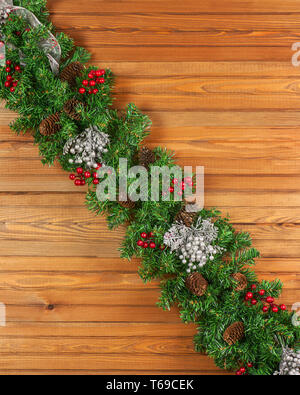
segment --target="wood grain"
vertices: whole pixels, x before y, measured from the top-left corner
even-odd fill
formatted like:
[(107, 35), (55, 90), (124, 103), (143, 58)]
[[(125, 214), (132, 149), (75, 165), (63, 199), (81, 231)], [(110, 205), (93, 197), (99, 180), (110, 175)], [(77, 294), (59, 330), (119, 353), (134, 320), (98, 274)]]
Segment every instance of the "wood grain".
[[(286, 284), (280, 300), (290, 306), (300, 298), (300, 171), (300, 116), (298, 110), (300, 91), (300, 70), (291, 64), (292, 43), (300, 41), (300, 9), (298, 0), (204, 1), (136, 0), (90, 0), (88, 10), (84, 0), (48, 1), (52, 20), (58, 29), (72, 35), (77, 44), (85, 46), (92, 52), (94, 65), (111, 68), (116, 75), (114, 107), (121, 108), (128, 102), (134, 102), (151, 117), (154, 125), (146, 143), (151, 147), (161, 145), (175, 151), (179, 165), (205, 166), (205, 203), (207, 207), (217, 207), (230, 216), (237, 229), (250, 232), (254, 245), (263, 253), (256, 266), (258, 277), (270, 280), (279, 278)], [(17, 117), (0, 103), (0, 298), (7, 308), (7, 325), (0, 328), (0, 374), (25, 374), (228, 374), (217, 369), (211, 359), (193, 351), (192, 338), (196, 330), (194, 325), (182, 325), (176, 307), (166, 313), (154, 306), (159, 296), (159, 282), (144, 285), (137, 274), (139, 261), (128, 262), (120, 259), (118, 249), (125, 229), (108, 233), (104, 217), (94, 217), (84, 206), (85, 189), (75, 189), (57, 164), (51, 168), (41, 166), (31, 135), (18, 136), (11, 133), (8, 124)]]

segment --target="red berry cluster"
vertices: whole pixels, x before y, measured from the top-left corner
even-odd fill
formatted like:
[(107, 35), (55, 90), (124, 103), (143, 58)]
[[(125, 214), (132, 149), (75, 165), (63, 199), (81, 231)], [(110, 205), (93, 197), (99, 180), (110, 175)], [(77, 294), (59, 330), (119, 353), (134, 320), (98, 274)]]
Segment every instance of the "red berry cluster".
[[(89, 80), (86, 79), (82, 81), (82, 83), (83, 87), (79, 88), (79, 93), (84, 95), (87, 91), (88, 93), (89, 94), (97, 94), (99, 91), (96, 87), (97, 84), (102, 84), (106, 81), (103, 77), (105, 74), (105, 70), (91, 70), (88, 75)], [(88, 88), (89, 86), (89, 90), (87, 90)]]
[(184, 189), (185, 190), (187, 186), (192, 187), (194, 184), (192, 178), (193, 177), (185, 177), (184, 180), (179, 183), (179, 180), (176, 178), (172, 179), (171, 183), (174, 185), (170, 187), (169, 190), (170, 193), (174, 193), (175, 191), (175, 187), (176, 185), (178, 189), (181, 189), (176, 193), (180, 196), (184, 195), (183, 194)]
[[(73, 181), (76, 186), (82, 186), (86, 185), (86, 180), (91, 178), (92, 176), (93, 178), (93, 184), (98, 186), (99, 182), (97, 171), (92, 173), (88, 171), (85, 171), (80, 167), (76, 169), (77, 175), (75, 174), (70, 174), (69, 178)], [(97, 169), (99, 169), (103, 166), (100, 164), (99, 163)]]
[[(156, 249), (157, 247), (156, 243), (154, 241), (154, 237), (155, 237), (153, 232), (148, 233), (144, 232), (143, 232), (140, 234), (141, 238), (137, 243), (138, 246), (143, 248), (145, 249), (149, 248), (152, 249)], [(164, 250), (166, 248), (164, 245), (160, 245), (159, 248), (160, 250)]]
[(250, 362), (249, 361), (246, 365), (246, 366), (247, 367), (243, 366), (238, 370), (236, 371), (236, 375), (247, 375), (246, 367), (248, 368), (252, 368), (253, 366), (254, 365)]
[(19, 81), (16, 79), (15, 78), (15, 73), (19, 73), (21, 72), (21, 68), (19, 65), (15, 65), (15, 67), (10, 60), (7, 60), (6, 62), (6, 66), (5, 70), (7, 74), (6, 80), (4, 86), (5, 84), (5, 87), (10, 89), (10, 92), (15, 92), (15, 88), (17, 87)]
[[(258, 303), (258, 299), (260, 299), (263, 303), (267, 303), (267, 304), (263, 306), (262, 311), (266, 313), (270, 310), (268, 309), (271, 308), (272, 312), (277, 313), (279, 310), (279, 308), (283, 311), (287, 309), (286, 305), (282, 304), (278, 307), (274, 302), (274, 298), (269, 296), (264, 298), (266, 291), (263, 289), (257, 291), (257, 286), (254, 284), (252, 284), (251, 287), (252, 292), (247, 292), (245, 296), (245, 301), (251, 301), (251, 305), (255, 305)], [(253, 294), (256, 293), (256, 296)]]

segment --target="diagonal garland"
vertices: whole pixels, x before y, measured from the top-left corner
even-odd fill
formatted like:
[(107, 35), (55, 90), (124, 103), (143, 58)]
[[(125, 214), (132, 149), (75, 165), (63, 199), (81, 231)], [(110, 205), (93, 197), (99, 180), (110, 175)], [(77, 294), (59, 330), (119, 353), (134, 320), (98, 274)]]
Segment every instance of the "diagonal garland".
[(97, 199), (96, 188), (99, 183), (97, 171), (103, 164), (118, 170), (118, 158), (127, 158), (129, 167), (139, 164), (149, 168), (153, 165), (174, 167), (173, 154), (159, 147), (154, 150), (141, 146), (144, 139), (149, 133), (150, 120), (131, 104), (122, 112), (112, 109), (111, 93), (113, 78), (110, 70), (99, 70), (85, 66), (90, 57), (89, 53), (81, 47), (74, 46), (72, 39), (62, 33), (56, 34), (55, 38), (61, 51), (60, 74), (56, 76), (48, 55), (41, 44), (55, 34), (54, 28), (49, 22), (45, 0), (15, 0), (13, 6), (25, 8), (25, 13), (33, 13), (39, 23), (30, 26), (23, 13), (15, 13), (0, 7), (1, 34), (5, 37), (6, 54), (0, 42), (0, 54), (5, 64), (0, 73), (0, 97), (6, 101), (6, 107), (19, 113), (19, 117), (10, 125), (16, 133), (31, 131), (42, 157), (42, 163), (50, 165), (57, 159), (65, 171), (72, 172), (69, 177), (78, 187), (88, 185), (86, 200), (87, 208), (97, 214), (103, 213), (107, 215), (108, 227), (112, 229), (124, 223), (129, 223), (121, 250), (121, 256), (130, 260), (133, 256), (142, 258), (139, 273), (144, 282), (157, 278), (161, 278), (161, 295), (158, 305), (166, 310), (175, 304), (179, 307), (181, 319), (186, 323), (194, 322), (198, 328), (194, 341), (196, 351), (206, 352), (220, 368), (236, 371), (237, 375), (268, 375), (275, 374), (300, 375), (300, 358), (297, 350), (300, 334), (300, 327), (296, 316), (286, 310), (286, 305), (277, 306), (274, 301), (281, 293), (282, 285), (280, 280), (259, 282), (252, 268), (259, 254), (257, 250), (251, 247), (251, 239), (247, 233), (235, 231), (227, 218), (222, 218), (218, 211), (204, 209), (197, 213), (191, 213), (188, 206), (175, 200), (177, 189), (181, 195), (186, 183), (193, 188), (193, 179), (189, 177), (179, 184), (175, 178), (170, 189), (172, 197), (170, 202), (134, 202), (122, 199), (101, 201)]

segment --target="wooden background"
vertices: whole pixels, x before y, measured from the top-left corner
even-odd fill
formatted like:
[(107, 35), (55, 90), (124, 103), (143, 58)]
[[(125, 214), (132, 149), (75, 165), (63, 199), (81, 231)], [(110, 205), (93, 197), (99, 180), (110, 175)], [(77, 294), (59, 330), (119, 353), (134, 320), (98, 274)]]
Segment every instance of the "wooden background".
[[(148, 142), (151, 146), (162, 145), (176, 151), (180, 165), (205, 165), (206, 206), (219, 206), (225, 214), (229, 213), (238, 228), (251, 232), (255, 246), (261, 250), (262, 256), (257, 265), (258, 275), (267, 279), (281, 278), (285, 283), (282, 300), (289, 305), (300, 300), (300, 178), (299, 137), (300, 125), (300, 69), (291, 65), (292, 44), (300, 40), (300, 0), (201, 0), (104, 1), (98, 0), (50, 0), (49, 5), (54, 24), (92, 52), (95, 65), (112, 67), (117, 77), (115, 106), (123, 106), (131, 100), (153, 118), (153, 130)], [(193, 351), (192, 337), (195, 332), (195, 326), (181, 324), (175, 308), (170, 313), (159, 310), (155, 305), (158, 295), (157, 284), (143, 285), (136, 273), (138, 262), (128, 263), (118, 258), (118, 248), (124, 231), (108, 232), (104, 220), (95, 218), (84, 207), (85, 190), (75, 188), (58, 166), (50, 169), (42, 167), (30, 136), (15, 136), (7, 125), (15, 117), (0, 105), (0, 301), (7, 305), (7, 326), (0, 328), (0, 373), (107, 373), (183, 373), (210, 374), (219, 373), (210, 359)]]

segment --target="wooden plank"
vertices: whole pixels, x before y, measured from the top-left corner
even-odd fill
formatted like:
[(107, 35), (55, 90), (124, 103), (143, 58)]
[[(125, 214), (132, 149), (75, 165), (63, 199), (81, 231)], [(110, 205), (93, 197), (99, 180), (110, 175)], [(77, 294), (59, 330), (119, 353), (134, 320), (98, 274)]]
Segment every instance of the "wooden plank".
[(192, 47), (176, 46), (139, 46), (140, 47), (132, 46), (111, 46), (108, 44), (96, 47), (83, 40), (78, 36), (76, 42), (79, 45), (84, 45), (87, 50), (93, 54), (92, 60), (97, 63), (101, 62), (122, 61), (144, 62), (146, 58), (149, 62), (168, 62), (170, 59), (177, 62), (226, 61), (237, 61), (241, 62), (256, 61), (261, 62), (265, 61), (276, 62), (286, 62), (290, 60), (293, 54), (291, 50), (291, 43), (281, 47), (265, 46), (256, 47), (255, 45), (251, 46), (221, 46), (217, 47), (209, 46), (196, 46)]
[[(107, 272), (133, 273), (137, 275), (137, 271), (140, 260), (135, 258), (131, 261), (118, 258), (99, 258), (91, 257), (87, 258), (81, 257), (60, 257), (54, 256), (50, 257), (40, 256), (23, 257), (13, 256), (0, 256), (0, 273), (22, 273), (30, 276), (31, 272), (62, 273), (67, 274), (68, 272), (75, 273), (94, 273)], [(255, 270), (262, 273), (269, 272), (277, 272), (281, 274), (288, 273), (295, 273), (299, 264), (299, 258), (279, 258), (275, 259), (271, 258), (260, 258), (256, 260), (257, 264)], [(151, 285), (149, 283), (147, 287)]]
[[(251, 197), (247, 191), (227, 191), (225, 192), (212, 190), (205, 193), (205, 202), (207, 207), (217, 207), (234, 208), (245, 207), (243, 208), (267, 207), (276, 209), (282, 206), (295, 208), (300, 206), (300, 200), (299, 196), (296, 192), (274, 191), (271, 194), (266, 191), (258, 191), (252, 190)], [(28, 206), (38, 206), (42, 208), (52, 206), (59, 202), (59, 207), (76, 207), (84, 205), (85, 193), (85, 189), (78, 189), (73, 192), (55, 192), (39, 191), (29, 193), (20, 191), (10, 192), (0, 192), (0, 200), (1, 204), (6, 206), (13, 205), (17, 207)], [(86, 212), (86, 216), (91, 215)]]
[[(67, 256), (74, 257), (92, 257), (115, 258), (120, 256), (119, 250), (120, 240), (117, 239), (104, 241), (101, 237), (97, 242), (86, 241), (81, 243), (76, 239), (69, 241), (64, 241), (62, 236), (61, 242), (55, 241), (35, 241), (36, 239), (33, 235), (32, 240), (26, 237), (19, 240), (12, 238), (9, 240), (0, 239), (1, 243), (0, 253), (10, 256), (43, 256), (50, 257), (54, 255), (61, 257)], [(263, 257), (284, 258), (294, 258), (300, 256), (300, 248), (298, 240), (284, 240), (274, 239), (272, 240), (254, 240), (253, 246), (260, 250)]]
[[(300, 127), (300, 117), (299, 112), (291, 111), (284, 111), (280, 112), (272, 111), (257, 112), (253, 111), (201, 111), (169, 112), (167, 111), (163, 112), (147, 111), (147, 115), (151, 118), (154, 126), (164, 128), (171, 128), (175, 127), (179, 128), (186, 127), (222, 127), (226, 128), (231, 127), (242, 127), (246, 128), (259, 127), (285, 127)], [(5, 109), (0, 110), (0, 126), (5, 126), (16, 118), (15, 114)]]
[[(79, 305), (57, 305), (51, 310), (45, 305), (22, 306), (22, 308), (18, 305), (10, 305), (6, 307), (6, 314), (7, 322), (18, 321), (37, 322), (172, 322), (179, 323), (180, 319), (177, 308), (172, 309), (167, 313), (159, 309), (155, 305), (149, 306), (133, 306), (129, 305), (125, 306)], [(291, 301), (291, 295), (287, 295), (290, 290), (285, 290), (285, 299), (288, 304), (294, 301), (294, 297)]]
[[(176, 152), (176, 164), (182, 167), (187, 166), (193, 166), (194, 170), (198, 166), (203, 166), (206, 175), (222, 174), (227, 175), (298, 175), (300, 170), (300, 161), (297, 157), (298, 144), (292, 143), (284, 143), (280, 148), (280, 143), (274, 144), (266, 144), (266, 151), (259, 149), (256, 151), (254, 145), (259, 146), (259, 143), (255, 144), (248, 143), (226, 144), (210, 141), (199, 141), (182, 143), (179, 141), (175, 143), (165, 142), (146, 143), (149, 148), (155, 148), (159, 145), (172, 151)], [(69, 180), (69, 175), (62, 171), (58, 163), (51, 167), (43, 166), (38, 157), (32, 158), (21, 158), (21, 153), (16, 157), (0, 158), (0, 166), (7, 167), (6, 174), (16, 175), (19, 171), (21, 163), (24, 173), (31, 174), (34, 168), (35, 175), (40, 177), (41, 183), (51, 175), (59, 175), (61, 180), (73, 185)], [(272, 145), (277, 146), (277, 150), (280, 154), (278, 159), (272, 159)], [(215, 151), (221, 155), (216, 162), (213, 152), (215, 145)], [(293, 158), (289, 159), (284, 159), (284, 152), (290, 153)], [(237, 146), (243, 146), (243, 150), (238, 151)], [(228, 155), (232, 155), (231, 160)], [(245, 148), (249, 148), (246, 152)], [(11, 151), (11, 155), (15, 154)]]
[[(152, 62), (147, 59), (146, 61), (134, 62), (135, 61), (128, 62), (124, 61), (120, 62), (110, 60), (102, 61), (92, 61), (93, 65), (100, 68), (110, 68), (116, 77), (122, 80), (125, 77), (144, 77), (153, 78), (170, 76), (183, 77), (225, 77), (229, 80), (233, 80), (237, 77), (282, 78), (299, 78), (299, 72), (298, 67), (294, 67), (291, 62), (290, 57), (283, 61), (279, 62), (263, 61), (256, 61), (254, 62), (249, 60), (240, 62), (236, 61), (196, 61), (178, 62), (170, 60), (166, 62), (160, 61)], [(287, 15), (282, 16), (285, 19)]]
[[(284, 175), (277, 177), (274, 175), (263, 175), (259, 176), (245, 175), (220, 175), (208, 175), (205, 177), (206, 191), (215, 190), (229, 191), (236, 190), (240, 191), (251, 190), (255, 184), (256, 191), (270, 191), (275, 192), (277, 191), (294, 192), (299, 190), (299, 176)], [(55, 192), (59, 191), (64, 192), (72, 192), (80, 189), (68, 180), (60, 175), (49, 175), (47, 179), (47, 183), (44, 182), (41, 176), (33, 174), (25, 174), (19, 177), (8, 175), (3, 175), (0, 180), (0, 189), (4, 192), (15, 192), (19, 191), (28, 192), (38, 192), (42, 191)], [(88, 188), (81, 188), (85, 192)]]
[(154, 355), (161, 354), (176, 355), (180, 356), (195, 353), (193, 344), (190, 337), (182, 337), (178, 338), (166, 337), (126, 337), (112, 338), (108, 337), (100, 338), (94, 338), (92, 345), (89, 338), (55, 338), (51, 337), (47, 338), (14, 338), (0, 337), (0, 345), (1, 353), (6, 354), (45, 354), (54, 355), (71, 354), (74, 356), (87, 354), (91, 355), (96, 354), (117, 354), (121, 353), (128, 354), (150, 354)]
[[(6, 310), (7, 322), (26, 322), (30, 323), (41, 322), (70, 322), (130, 322), (136, 322), (181, 323), (177, 307), (172, 308), (171, 311), (166, 312), (158, 308), (154, 305), (150, 306), (121, 306), (115, 305), (111, 306), (101, 305), (56, 305), (50, 310), (47, 305), (42, 304), (40, 305), (7, 305)], [(292, 289), (284, 289), (280, 298), (278, 298), (278, 303), (285, 302), (289, 307), (299, 300), (299, 291)]]
[[(99, 14), (110, 13), (131, 13), (138, 14), (139, 12), (162, 13), (174, 13), (174, 9), (178, 13), (184, 14), (205, 13), (211, 14), (222, 13), (228, 14), (241, 13), (265, 14), (266, 13), (274, 14), (283, 13), (299, 13), (299, 4), (297, 0), (286, 0), (284, 3), (279, 0), (267, 0), (263, 2), (259, 0), (247, 0), (242, 2), (239, 0), (229, 0), (225, 2), (207, 0), (200, 2), (192, 0), (187, 0), (183, 3), (177, 0), (173, 1), (167, 0), (154, 0), (150, 2), (133, 0), (115, 0), (111, 3), (104, 0), (91, 0), (89, 4), (89, 9), (92, 10), (92, 14), (99, 13)], [(70, 0), (66, 0), (58, 3), (53, 0), (49, 0), (48, 7), (51, 13), (55, 14), (72, 12), (81, 14), (88, 11), (84, 0), (77, 0), (75, 3)]]
[[(82, 205), (69, 207), (65, 205), (57, 206), (24, 206), (19, 206), (17, 209), (13, 204), (0, 207), (0, 222), (21, 224), (30, 223), (37, 227), (50, 223), (59, 226), (63, 224), (69, 225), (74, 222), (74, 209), (79, 219), (76, 222), (77, 226), (84, 227), (87, 222), (98, 224), (102, 222), (94, 214), (87, 211), (82, 202)], [(218, 206), (224, 215), (229, 215), (231, 222), (234, 224), (238, 223), (245, 224), (249, 223), (254, 224), (266, 224), (278, 223), (283, 224), (288, 223), (295, 224), (300, 224), (300, 207), (293, 207), (293, 214), (291, 214), (291, 207), (241, 207), (222, 207)]]
[(106, 339), (104, 338), (112, 339), (126, 336), (126, 338), (159, 337), (169, 337), (183, 338), (188, 337), (192, 338), (196, 332), (196, 328), (194, 324), (185, 325), (181, 322), (177, 323), (171, 322), (165, 322), (161, 323), (155, 322), (147, 322), (143, 323), (135, 322), (62, 322), (31, 322), (20, 321), (16, 322), (8, 322), (5, 327), (1, 327), (0, 333), (0, 337), (13, 338), (23, 338), (25, 339), (34, 337), (41, 338), (79, 338), (88, 338), (92, 341), (97, 338)]
[[(136, 273), (136, 285), (130, 284), (127, 290), (121, 282), (119, 288), (115, 285), (109, 286), (103, 286), (101, 282), (95, 285), (89, 284), (85, 287), (84, 280), (81, 286), (61, 285), (53, 284), (53, 277), (62, 278), (62, 281), (68, 279), (70, 284), (74, 276), (70, 275), (66, 276), (41, 273), (34, 273), (30, 272), (30, 275), (21, 272), (20, 274), (14, 276), (4, 273), (0, 278), (1, 283), (0, 294), (0, 301), (8, 306), (13, 305), (24, 306), (28, 305), (43, 306), (54, 306), (67, 305), (71, 302), (76, 305), (99, 306), (129, 306), (155, 306), (158, 300), (160, 294), (157, 282), (153, 283), (151, 287), (146, 287), (138, 281), (138, 276)], [(279, 277), (284, 284), (286, 290), (293, 290), (295, 299), (300, 296), (299, 286), (300, 280), (296, 273), (300, 268), (300, 264), (291, 267), (296, 271), (291, 274), (292, 268), (288, 269), (290, 273), (276, 272), (277, 266), (273, 265), (264, 269), (264, 271), (256, 271), (260, 278), (271, 281)], [(38, 284), (37, 279), (45, 279), (45, 285)], [(50, 282), (51, 286), (47, 286)]]
[(188, 12), (177, 13), (177, 4), (175, 4), (172, 12), (163, 12), (159, 10), (151, 12), (137, 14), (136, 10), (132, 12), (119, 12), (115, 7), (111, 7), (111, 12), (107, 13), (101, 11), (93, 13), (85, 11), (79, 14), (68, 11), (65, 14), (57, 13), (54, 8), (51, 16), (51, 20), (58, 30), (88, 31), (97, 32), (113, 31), (117, 34), (129, 35), (140, 31), (155, 34), (171, 34), (193, 32), (201, 32), (204, 30), (224, 30), (228, 31), (243, 30), (262, 31), (269, 30), (273, 31), (284, 30), (298, 30), (300, 21), (299, 8), (296, 13), (278, 13), (275, 18), (273, 13), (264, 14), (254, 13), (237, 14), (225, 12), (221, 14), (214, 13)]
[(184, 365), (184, 370), (198, 371), (205, 370), (216, 370), (213, 360), (208, 358), (204, 355), (193, 353), (194, 354), (180, 356), (166, 355), (138, 355), (132, 354), (108, 355), (91, 355), (75, 356), (53, 355), (21, 355), (13, 356), (3, 354), (0, 363), (0, 369), (25, 370), (64, 370), (68, 365), (68, 369), (76, 371), (79, 370), (113, 370), (117, 368), (119, 370), (127, 370), (132, 371), (136, 370), (137, 366), (141, 366), (145, 371), (181, 371)]
[(77, 30), (65, 28), (64, 32), (72, 37), (79, 43), (88, 42), (90, 47), (97, 48), (104, 48), (108, 42), (110, 47), (123, 47), (123, 51), (127, 47), (138, 47), (161, 48), (167, 47), (190, 48), (191, 52), (194, 48), (198, 50), (203, 47), (212, 47), (216, 50), (219, 47), (267, 47), (291, 47), (293, 43), (299, 41), (300, 33), (298, 30), (258, 30), (253, 32), (252, 30), (210, 29), (211, 30), (200, 29), (196, 32), (192, 31), (181, 32), (176, 30), (172, 32), (163, 31), (163, 32), (132, 30), (119, 31), (112, 28), (108, 30), (104, 29), (97, 31), (87, 29), (83, 30)]
[[(5, 369), (1, 369), (0, 375), (9, 375), (13, 376), (22, 374), (22, 376), (27, 375), (31, 376), (34, 375), (43, 375), (41, 376), (50, 375), (61, 375), (65, 376), (82, 375), (109, 375), (113, 376), (120, 375), (136, 375), (138, 371), (134, 370), (116, 370), (112, 369), (108, 370), (99, 370), (95, 369), (85, 370), (67, 370), (63, 369), (59, 370), (45, 370), (41, 369), (31, 370), (23, 370), (25, 369), (17, 370), (13, 369), (9, 370)], [(144, 375), (159, 375), (164, 376), (179, 375), (186, 376), (198, 374), (207, 375), (220, 375), (224, 376), (233, 375), (233, 373), (227, 371), (221, 370), (216, 367), (211, 370), (205, 370), (207, 369), (191, 371), (193, 370), (185, 371), (186, 370), (175, 371), (147, 370), (139, 370), (139, 374)]]

